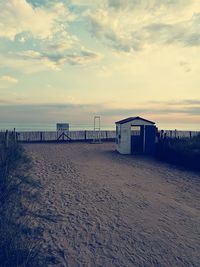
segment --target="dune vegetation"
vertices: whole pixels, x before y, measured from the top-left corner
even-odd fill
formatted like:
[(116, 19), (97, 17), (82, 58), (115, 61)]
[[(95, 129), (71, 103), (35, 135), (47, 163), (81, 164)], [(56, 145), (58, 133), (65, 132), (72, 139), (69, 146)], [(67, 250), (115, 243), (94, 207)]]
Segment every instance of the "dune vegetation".
[(1, 132), (0, 139), (0, 238), (0, 260), (1, 266), (39, 266), (38, 253), (34, 242), (30, 241), (32, 237), (33, 233), (28, 229), (27, 225), (26, 208), (24, 204), (34, 200), (38, 195), (40, 185), (32, 180), (29, 176), (24, 175), (31, 166), (31, 161), (27, 156), (22, 146), (15, 144), (14, 139), (10, 135), (8, 147), (6, 144), (4, 136)]
[(185, 168), (197, 171), (200, 171), (200, 135), (190, 138), (180, 138), (182, 139), (174, 138), (176, 139), (169, 138), (161, 139), (157, 144), (156, 152), (156, 156), (160, 159), (177, 165)]

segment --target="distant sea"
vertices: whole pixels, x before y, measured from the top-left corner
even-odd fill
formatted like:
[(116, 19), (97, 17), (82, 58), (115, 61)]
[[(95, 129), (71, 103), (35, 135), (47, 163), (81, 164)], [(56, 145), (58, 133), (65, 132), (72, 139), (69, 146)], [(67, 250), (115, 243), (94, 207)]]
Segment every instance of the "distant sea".
[[(0, 121), (0, 130), (7, 130), (5, 129), (11, 130), (16, 129), (16, 131), (56, 131), (56, 123), (1, 123)], [(159, 123), (161, 124), (157, 124), (158, 129), (161, 130), (173, 130), (178, 129), (176, 130), (195, 131), (200, 131), (200, 125), (196, 124), (169, 124)], [(93, 124), (75, 124), (75, 123), (69, 125), (70, 130), (93, 130)], [(103, 124), (102, 122), (101, 129), (102, 130), (115, 130), (115, 124)]]
[[(56, 123), (1, 123), (0, 121), (0, 130), (13, 130), (15, 127), (16, 131), (56, 131)], [(69, 129), (73, 131), (84, 130), (93, 130), (94, 126), (93, 124), (70, 124), (69, 127)], [(105, 125), (101, 125), (101, 130), (115, 130), (115, 124), (111, 125), (107, 125), (109, 124)]]

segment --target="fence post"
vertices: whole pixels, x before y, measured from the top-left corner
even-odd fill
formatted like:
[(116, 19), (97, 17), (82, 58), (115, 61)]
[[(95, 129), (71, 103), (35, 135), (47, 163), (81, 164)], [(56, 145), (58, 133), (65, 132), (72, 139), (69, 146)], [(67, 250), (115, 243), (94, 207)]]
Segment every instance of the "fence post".
[(16, 129), (14, 127), (14, 133), (13, 131), (14, 135), (14, 144), (16, 144)]
[(85, 143), (87, 139), (87, 132), (86, 129), (84, 135), (85, 139)]
[(177, 136), (177, 130), (175, 128), (175, 139)]
[(9, 142), (9, 131), (7, 129), (5, 135), (5, 140), (6, 148), (8, 148)]
[(161, 139), (164, 139), (164, 130), (161, 130), (160, 135)]
[(191, 131), (189, 132), (190, 138), (191, 140), (192, 137), (192, 132)]

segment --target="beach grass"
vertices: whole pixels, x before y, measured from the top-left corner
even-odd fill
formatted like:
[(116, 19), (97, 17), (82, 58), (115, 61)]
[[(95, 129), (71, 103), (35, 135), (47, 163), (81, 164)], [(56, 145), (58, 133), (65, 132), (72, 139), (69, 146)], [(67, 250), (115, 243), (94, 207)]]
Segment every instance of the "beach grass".
[(24, 151), (23, 147), (11, 141), (8, 148), (3, 141), (0, 145), (0, 238), (0, 266), (40, 266), (39, 260), (37, 258), (37, 249), (34, 244), (29, 238), (30, 233), (29, 232), (26, 225), (27, 218), (26, 217), (26, 211), (23, 202), (25, 196), (24, 192), (26, 192), (26, 199), (32, 195), (30, 193), (33, 189), (38, 191), (39, 185), (28, 176), (24, 175), (31, 166), (31, 161)]
[(172, 139), (172, 138), (161, 139), (157, 144), (156, 151), (156, 156), (160, 159), (177, 165), (185, 168), (197, 171), (200, 171), (200, 135), (190, 138), (179, 138), (181, 139), (176, 138)]

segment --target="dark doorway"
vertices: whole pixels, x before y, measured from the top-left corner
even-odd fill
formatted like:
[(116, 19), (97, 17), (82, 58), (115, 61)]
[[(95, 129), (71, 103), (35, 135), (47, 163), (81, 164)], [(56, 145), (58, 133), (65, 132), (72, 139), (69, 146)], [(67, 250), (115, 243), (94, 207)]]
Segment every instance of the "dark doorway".
[(143, 143), (144, 135), (144, 126), (131, 126), (131, 151), (132, 155), (134, 153), (142, 153), (143, 151), (143, 145), (144, 141)]
[(155, 145), (156, 131), (156, 127), (152, 125), (153, 126), (149, 125), (145, 127), (145, 153), (148, 154), (154, 154), (155, 150)]

